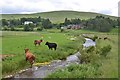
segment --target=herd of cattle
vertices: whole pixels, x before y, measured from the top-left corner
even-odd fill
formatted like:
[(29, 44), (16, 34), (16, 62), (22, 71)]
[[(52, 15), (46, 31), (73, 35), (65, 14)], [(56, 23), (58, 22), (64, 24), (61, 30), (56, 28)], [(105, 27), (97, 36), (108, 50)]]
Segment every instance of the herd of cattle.
[[(26, 47), (25, 52), (26, 61), (29, 61), (31, 65), (31, 68), (35, 60), (35, 56), (30, 52), (29, 51), (28, 47), (27, 49)], [(55, 51), (57, 47), (57, 44), (55, 43), (46, 42), (45, 45), (47, 45), (49, 49), (53, 50), (52, 49), (53, 47)], [(40, 45), (41, 42), (43, 42), (43, 40), (34, 40), (34, 45), (37, 46), (35, 45)]]

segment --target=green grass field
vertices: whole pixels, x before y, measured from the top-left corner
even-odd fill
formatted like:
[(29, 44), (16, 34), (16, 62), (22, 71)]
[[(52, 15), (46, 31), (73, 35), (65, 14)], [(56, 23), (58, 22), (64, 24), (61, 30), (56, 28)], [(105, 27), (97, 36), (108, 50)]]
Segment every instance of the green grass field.
[(74, 18), (87, 19), (94, 18), (99, 15), (103, 15), (103, 16), (112, 18), (113, 19), (117, 19), (117, 17), (106, 15), (101, 14), (97, 13), (88, 12), (84, 12), (70, 11), (53, 11), (49, 12), (44, 12), (40, 13), (28, 14), (2, 14), (2, 19), (19, 19), (25, 17), (36, 17), (41, 16), (43, 18), (48, 18), (52, 21), (51, 22), (55, 23), (59, 23), (64, 22), (65, 17), (66, 18), (70, 19)]
[[(60, 30), (56, 29), (51, 29), (49, 30), (44, 30), (41, 32), (26, 32), (18, 31), (20, 32), (8, 31), (3, 31), (2, 40), (2, 53), (3, 55), (7, 54), (10, 55), (14, 55), (13, 57), (9, 57), (4, 61), (2, 63), (2, 70), (3, 76), (10, 74), (12, 74), (19, 70), (25, 68), (27, 68), (31, 65), (28, 63), (26, 63), (25, 58), (24, 48), (29, 48), (32, 53), (36, 56), (36, 63), (39, 62), (44, 62), (53, 60), (58, 59), (64, 59), (69, 55), (73, 54), (74, 53), (79, 49), (81, 49), (84, 39), (78, 35), (84, 34), (95, 35), (96, 35), (103, 38), (106, 36), (111, 39), (109, 40), (98, 40), (97, 44), (101, 45), (99, 46), (104, 46), (108, 44), (109, 44), (112, 46), (112, 50), (111, 51), (108, 55), (107, 58), (101, 59), (102, 63), (102, 66), (99, 67), (99, 69), (101, 72), (103, 74), (97, 77), (104, 77), (102, 78), (110, 77), (115, 78), (113, 77), (118, 77), (118, 35), (116, 31), (114, 29), (113, 31), (109, 33), (105, 33), (95, 32), (84, 30), (68, 30), (62, 33), (60, 33)], [(56, 42), (58, 45), (58, 47), (56, 51), (53, 50), (49, 50), (47, 46), (45, 46), (45, 42), (48, 42), (46, 41), (52, 42)], [(34, 46), (33, 41), (36, 39), (41, 39), (42, 36), (44, 41), (43, 41), (40, 46)], [(72, 37), (76, 37), (78, 38), (74, 41), (71, 41), (70, 38)], [(76, 76), (72, 75), (70, 76), (73, 77), (77, 77), (77, 73)], [(90, 69), (93, 67), (89, 67)], [(89, 76), (92, 77), (93, 75)], [(85, 65), (88, 66), (90, 65)], [(61, 74), (60, 72), (59, 74)]]
[[(79, 41), (79, 37), (75, 42), (70, 40), (71, 39), (67, 39), (74, 35), (70, 34), (70, 35), (67, 33), (59, 33), (61, 32), (57, 30), (57, 33), (56, 30), (47, 30), (49, 31), (39, 32), (13, 32), (9, 31), (3, 32), (2, 41), (2, 54), (14, 55), (14, 57), (7, 58), (4, 62), (3, 60), (3, 75), (6, 74), (8, 74), (14, 72), (19, 69), (24, 68), (29, 66), (29, 64), (26, 64), (25, 59), (25, 55), (24, 50), (25, 48), (29, 48), (31, 52), (37, 56), (36, 58), (36, 62), (43, 62), (50, 61), (54, 59), (64, 59), (69, 55), (74, 53), (79, 47), (82, 43), (82, 39), (81, 41)], [(47, 46), (45, 46), (45, 44), (47, 41), (52, 42), (56, 42), (58, 45), (58, 47), (56, 51), (49, 50)], [(43, 41), (40, 46), (35, 46), (33, 43), (35, 39), (41, 39), (41, 37), (43, 37)], [(56, 33), (53, 32), (55, 31)], [(24, 65), (21, 65), (22, 64)]]
[(101, 69), (104, 75), (101, 76), (102, 78), (107, 77), (107, 78), (112, 77), (110, 78), (115, 77), (113, 78), (118, 77), (118, 34), (112, 34), (114, 35), (109, 34), (105, 35), (107, 36), (111, 39), (107, 41), (102, 40), (101, 42), (100, 40), (100, 44), (101, 46), (110, 44), (112, 46), (112, 50), (111, 51), (108, 55), (107, 58), (107, 60), (102, 59), (104, 60), (102, 60), (103, 64), (103, 66), (101, 66), (100, 71)]

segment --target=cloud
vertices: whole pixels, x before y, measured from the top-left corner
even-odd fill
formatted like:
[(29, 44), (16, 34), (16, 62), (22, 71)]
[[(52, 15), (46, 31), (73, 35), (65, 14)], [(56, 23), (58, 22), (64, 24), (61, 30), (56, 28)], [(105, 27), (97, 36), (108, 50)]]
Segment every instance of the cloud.
[(27, 13), (42, 12), (50, 11), (61, 10), (69, 10), (80, 11), (91, 12), (95, 12), (105, 14), (116, 16), (117, 16), (118, 12), (118, 8), (117, 7), (119, 0), (108, 0), (110, 1), (106, 0), (16, 0), (18, 1), (14, 0), (0, 0), (1, 4), (0, 2), (0, 8), (2, 8), (2, 13)]
[(111, 10), (103, 10), (101, 11), (100, 12), (100, 13), (107, 14), (111, 14), (112, 13)]

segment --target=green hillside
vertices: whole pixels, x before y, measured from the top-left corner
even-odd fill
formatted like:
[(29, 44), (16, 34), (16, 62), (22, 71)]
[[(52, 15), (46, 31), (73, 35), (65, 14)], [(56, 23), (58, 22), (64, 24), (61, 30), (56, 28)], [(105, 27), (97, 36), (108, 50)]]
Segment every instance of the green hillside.
[(113, 19), (117, 19), (117, 17), (106, 15), (101, 14), (97, 13), (88, 12), (84, 12), (70, 11), (53, 11), (49, 12), (44, 12), (40, 13), (28, 14), (2, 14), (2, 18), (5, 19), (17, 19), (25, 17), (36, 17), (41, 16), (43, 18), (48, 18), (54, 23), (63, 22), (65, 18), (72, 19), (70, 18), (75, 18), (86, 19), (93, 18), (98, 15), (102, 15), (108, 17), (108, 16)]

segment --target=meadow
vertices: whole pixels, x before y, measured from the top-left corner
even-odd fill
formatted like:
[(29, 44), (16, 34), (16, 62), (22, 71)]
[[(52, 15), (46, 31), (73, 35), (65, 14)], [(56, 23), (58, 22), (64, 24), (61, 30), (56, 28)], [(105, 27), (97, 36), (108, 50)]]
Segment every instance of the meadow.
[[(20, 32), (10, 31), (3, 31), (2, 40), (2, 54), (5, 55), (14, 55), (12, 56), (7, 58), (3, 61), (2, 62), (2, 72), (3, 76), (10, 74), (12, 74), (21, 69), (27, 68), (31, 65), (27, 62), (26, 64), (25, 57), (24, 48), (29, 48), (32, 53), (36, 56), (36, 63), (39, 62), (47, 62), (58, 59), (63, 60), (69, 55), (74, 54), (78, 49), (81, 50), (81, 54), (82, 52), (82, 45), (84, 42), (84, 38), (79, 35), (83, 34), (96, 35), (103, 38), (106, 36), (110, 39), (109, 40), (105, 40), (101, 39), (102, 40), (97, 40), (97, 47), (103, 47), (109, 44), (113, 47), (107, 56), (108, 57), (102, 58), (101, 56), (100, 61), (102, 64), (97, 70), (99, 71), (97, 71), (93, 68), (92, 64), (72, 65), (67, 69), (65, 69), (65, 72), (59, 71), (50, 75), (49, 77), (66, 77), (64, 76), (71, 77), (82, 77), (85, 75), (83, 74), (88, 75), (84, 77), (96, 77), (95, 75), (100, 73), (101, 74), (96, 76), (98, 77), (107, 78), (114, 78), (118, 77), (118, 35), (116, 30), (111, 31), (113, 32), (105, 33), (95, 32), (84, 30), (66, 30), (65, 32), (61, 33), (59, 29), (51, 29), (49, 30), (44, 30), (40, 32), (26, 32), (18, 31)], [(52, 42), (56, 42), (58, 45), (58, 47), (56, 51), (52, 50), (49, 50), (47, 46), (45, 44), (47, 41)], [(40, 46), (35, 46), (33, 43), (35, 39), (43, 39), (43, 41)], [(81, 66), (83, 66), (85, 69), (88, 68), (88, 72), (87, 74), (84, 70), (81, 72)], [(78, 37), (77, 38), (74, 42), (69, 39), (74, 37)], [(69, 72), (69, 70), (72, 66), (73, 70), (74, 68), (76, 69), (71, 72)], [(73, 73), (76, 73), (76, 74), (73, 75)], [(81, 74), (79, 75), (78, 73), (82, 73)], [(92, 73), (91, 74), (91, 75), (88, 74)]]
[[(44, 62), (53, 60), (57, 59), (61, 59), (61, 60), (66, 58), (66, 56), (67, 56), (74, 53), (80, 46), (83, 42), (78, 39), (75, 42), (76, 42), (75, 44), (73, 40), (72, 42), (69, 38), (74, 36), (72, 34), (64, 33), (60, 33), (59, 29), (58, 31), (57, 29), (57, 33), (56, 30), (47, 30), (49, 31), (37, 32), (15, 32), (7, 31), (5, 32), (4, 30), (2, 37), (2, 54), (5, 55), (13, 55), (12, 57), (8, 57), (4, 62), (3, 60), (3, 67), (2, 71), (3, 75), (8, 74), (13, 72), (14, 74), (14, 72), (23, 68), (25, 68), (29, 66), (29, 63), (26, 63), (25, 59), (25, 55), (24, 50), (25, 48), (29, 48), (32, 53), (36, 56), (36, 62)], [(56, 42), (58, 45), (58, 47), (56, 51), (52, 50), (49, 50), (47, 46), (44, 44), (48, 41), (49, 42)], [(43, 37), (43, 41), (40, 46), (36, 46), (33, 44), (34, 40), (38, 40), (42, 39)]]

